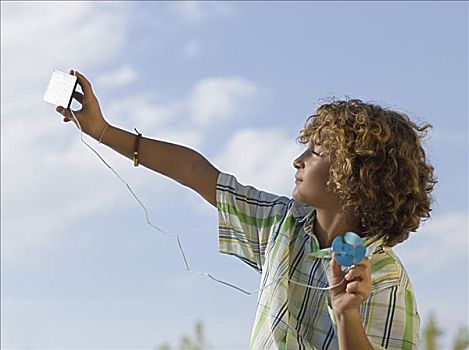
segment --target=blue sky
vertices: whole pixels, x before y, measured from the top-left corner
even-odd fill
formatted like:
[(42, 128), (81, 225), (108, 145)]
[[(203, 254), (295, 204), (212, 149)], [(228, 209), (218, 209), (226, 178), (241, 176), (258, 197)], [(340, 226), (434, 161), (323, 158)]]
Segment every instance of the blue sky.
[[(220, 169), (236, 175), (241, 181), (275, 193), (290, 195), (293, 185), (292, 159), (302, 151), (294, 140), (306, 119), (324, 97), (356, 97), (407, 113), (417, 122), (429, 122), (435, 127), (424, 146), (438, 178), (433, 215), (409, 240), (395, 249), (407, 268), (415, 289), (423, 325), (433, 311), (444, 332), (440, 347), (449, 347), (458, 325), (468, 325), (468, 6), (467, 2), (196, 2), (1, 2), (1, 237), (2, 349), (102, 348), (151, 349), (163, 343), (176, 343), (180, 336), (191, 333), (195, 320), (202, 320), (210, 345), (216, 349), (247, 349), (256, 305), (256, 295), (247, 296), (198, 275), (187, 274), (174, 237), (162, 235), (147, 225), (141, 207), (108, 168), (80, 140), (78, 129), (62, 122), (53, 107), (42, 100), (52, 70), (78, 69), (91, 80), (108, 122), (130, 131), (136, 127), (144, 136), (172, 141), (199, 150)], [(260, 276), (235, 258), (217, 253), (217, 212), (195, 193), (143, 167), (134, 168), (131, 162), (91, 139), (85, 138), (126, 179), (149, 210), (151, 222), (165, 230), (178, 233), (193, 270), (206, 272), (250, 290), (257, 290)]]

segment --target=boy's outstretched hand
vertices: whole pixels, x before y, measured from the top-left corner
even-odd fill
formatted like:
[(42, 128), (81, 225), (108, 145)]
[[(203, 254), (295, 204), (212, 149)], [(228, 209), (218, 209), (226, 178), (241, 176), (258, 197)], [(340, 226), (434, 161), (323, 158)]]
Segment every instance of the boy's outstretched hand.
[(342, 315), (347, 313), (350, 311), (358, 311), (360, 306), (369, 296), (371, 292), (371, 271), (369, 259), (366, 257), (358, 264), (351, 267), (348, 271), (344, 272), (341, 271), (341, 266), (336, 262), (334, 253), (330, 264), (332, 276), (330, 284), (333, 285), (340, 283), (345, 277), (345, 279), (340, 285), (335, 288), (331, 289), (330, 293), (332, 302), (332, 308), (337, 315)]
[[(75, 91), (72, 97), (82, 105), (81, 109), (74, 111), (74, 113), (79, 122), (82, 129), (85, 133), (96, 139), (99, 138), (102, 131), (107, 124), (102, 114), (99, 103), (92, 89), (91, 83), (87, 80), (85, 76), (78, 72), (70, 69), (69, 74), (76, 75), (79, 85), (81, 86), (83, 93)], [(73, 121), (76, 125), (76, 123), (69, 109), (59, 106), (55, 109), (64, 117), (63, 121), (66, 122)]]

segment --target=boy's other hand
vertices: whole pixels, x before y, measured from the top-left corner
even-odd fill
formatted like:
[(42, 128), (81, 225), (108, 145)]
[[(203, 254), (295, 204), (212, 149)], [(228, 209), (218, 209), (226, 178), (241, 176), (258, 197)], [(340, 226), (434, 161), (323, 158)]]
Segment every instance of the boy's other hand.
[(344, 272), (341, 271), (341, 266), (336, 262), (334, 253), (330, 264), (332, 276), (331, 277), (331, 285), (337, 284), (344, 280), (340, 285), (330, 291), (332, 302), (332, 307), (336, 314), (341, 315), (351, 311), (357, 311), (362, 303), (368, 298), (371, 293), (371, 271), (369, 259), (366, 257), (358, 264), (351, 267), (348, 271)]

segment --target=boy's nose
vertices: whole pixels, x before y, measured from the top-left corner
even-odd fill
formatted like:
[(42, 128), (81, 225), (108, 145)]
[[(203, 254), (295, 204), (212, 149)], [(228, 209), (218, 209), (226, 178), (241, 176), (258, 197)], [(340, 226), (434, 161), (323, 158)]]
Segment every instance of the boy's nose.
[(296, 158), (293, 162), (294, 169), (295, 168), (297, 169), (304, 168), (304, 162), (302, 158), (302, 155), (300, 155), (300, 156)]

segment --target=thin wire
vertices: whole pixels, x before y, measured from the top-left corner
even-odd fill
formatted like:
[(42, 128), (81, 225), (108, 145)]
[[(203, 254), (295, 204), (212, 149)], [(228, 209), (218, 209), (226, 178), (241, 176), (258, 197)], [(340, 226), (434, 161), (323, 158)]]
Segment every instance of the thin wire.
[[(180, 252), (182, 255), (187, 272), (200, 275), (206, 276), (217, 282), (233, 288), (247, 295), (251, 295), (263, 290), (286, 276), (286, 274), (272, 281), (264, 287), (254, 291), (249, 292), (237, 286), (217, 278), (206, 272), (191, 271), (188, 260), (184, 251), (182, 245), (179, 235), (176, 233), (171, 233), (166, 231), (150, 222), (147, 209), (142, 202), (134, 192), (130, 186), (106, 161), (96, 150), (83, 139), (83, 131), (81, 125), (72, 109), (70, 107), (70, 111), (81, 132), (80, 136), (82, 142), (96, 154), (99, 158), (124, 184), (143, 209), (145, 214), (146, 222), (155, 229), (161, 233), (168, 235), (176, 236), (177, 241)], [(338, 283), (332, 286), (326, 287), (316, 287), (297, 282), (290, 279), (287, 280), (298, 285), (313, 289), (322, 290), (329, 290), (337, 287), (345, 281), (345, 278)]]

